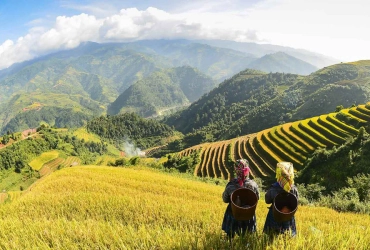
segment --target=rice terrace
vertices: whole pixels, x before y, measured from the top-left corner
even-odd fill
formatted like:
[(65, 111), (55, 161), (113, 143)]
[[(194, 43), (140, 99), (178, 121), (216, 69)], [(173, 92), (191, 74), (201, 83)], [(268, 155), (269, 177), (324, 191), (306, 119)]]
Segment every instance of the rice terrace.
[[(43, 153), (28, 163), (33, 169), (40, 172), (41, 178), (24, 191), (2, 193), (3, 203), (0, 208), (2, 216), (1, 225), (9, 230), (2, 231), (0, 244), (3, 249), (28, 249), (32, 248), (45, 249), (55, 248), (60, 249), (202, 249), (244, 249), (247, 243), (250, 249), (366, 249), (369, 244), (370, 222), (368, 215), (336, 211), (332, 209), (308, 204), (299, 206), (296, 217), (298, 230), (298, 235), (294, 238), (287, 238), (283, 235), (276, 237), (272, 242), (262, 231), (268, 205), (264, 202), (262, 194), (256, 210), (258, 231), (243, 238), (235, 238), (232, 247), (219, 227), (225, 206), (220, 197), (226, 180), (231, 177), (231, 170), (226, 163), (229, 159), (245, 158), (250, 160), (253, 177), (263, 178), (273, 174), (273, 164), (284, 159), (292, 161), (298, 169), (310, 152), (323, 145), (330, 147), (344, 143), (346, 136), (355, 135), (360, 131), (355, 128), (370, 121), (361, 119), (370, 110), (368, 104), (334, 113), (271, 128), (257, 133), (219, 142), (202, 144), (179, 152), (177, 157), (186, 157), (198, 152), (200, 160), (192, 174), (164, 171), (159, 162), (166, 162), (166, 159), (143, 158), (137, 165), (122, 168), (90, 165), (80, 166), (81, 162), (77, 157), (62, 158), (58, 151), (51, 151)], [(84, 131), (84, 141), (90, 137)], [(66, 133), (65, 129), (56, 133)], [(353, 115), (341, 116), (342, 113)]]
[[(6, 229), (1, 235), (0, 246), (5, 249), (48, 249), (52, 248), (63, 249), (87, 249), (91, 248), (104, 249), (228, 249), (228, 244), (220, 230), (220, 221), (226, 205), (219, 199), (223, 187), (193, 179), (179, 174), (172, 174), (145, 167), (120, 168), (87, 166), (62, 169), (39, 181), (32, 189), (13, 201), (2, 205), (0, 209), (1, 217), (1, 227)], [(327, 208), (304, 206), (300, 206), (297, 212), (297, 222), (299, 233), (296, 238), (287, 240), (280, 236), (271, 245), (261, 232), (262, 225), (268, 206), (260, 199), (257, 207), (258, 231), (255, 235), (248, 236), (245, 240), (238, 240), (234, 242), (236, 249), (241, 249), (247, 242), (252, 242), (251, 249), (366, 249), (370, 242), (369, 236), (370, 222), (369, 216), (349, 213), (339, 213)], [(346, 228), (351, 220), (350, 231)]]
[(67, 0), (12, 1), (4, 0), (0, 2), (0, 149), (0, 249), (131, 250), (368, 250), (370, 246), (370, 65), (369, 1), (311, 1), (297, 0), (167, 1)]
[[(314, 168), (306, 166), (317, 157), (337, 158), (336, 154), (344, 156), (349, 155), (354, 163), (359, 156), (355, 145), (367, 147), (367, 128), (370, 121), (370, 102), (297, 121), (281, 124), (258, 132), (229, 139), (203, 143), (157, 158), (153, 156), (169, 148), (166, 144), (148, 147), (145, 156), (132, 156), (123, 154), (124, 150), (114, 139), (105, 138), (99, 131), (109, 131), (98, 127), (98, 132), (94, 133), (95, 126), (100, 125), (96, 121), (76, 129), (52, 128), (45, 124), (31, 130), (24, 137), (19, 133), (8, 133), (2, 137), (4, 145), (0, 153), (0, 159), (4, 165), (1, 172), (1, 203), (0, 207), (2, 231), (0, 245), (4, 249), (187, 249), (246, 249), (295, 249), (366, 249), (370, 242), (370, 223), (367, 190), (363, 190), (368, 180), (365, 175), (351, 176), (337, 177), (351, 186), (333, 190), (331, 194), (323, 195), (324, 188), (316, 183), (310, 184), (297, 184), (301, 193), (300, 203), (296, 215), (298, 235), (292, 238), (286, 235), (276, 236), (273, 240), (262, 231), (269, 205), (264, 202), (264, 192), (269, 180), (274, 179), (276, 162), (289, 161), (293, 163), (299, 178), (313, 178)], [(222, 202), (221, 195), (228, 180), (233, 178), (233, 163), (242, 158), (249, 160), (252, 177), (260, 183), (261, 195), (256, 208), (257, 232), (243, 237), (235, 237), (230, 243), (221, 229), (221, 223), (226, 204)], [(131, 114), (122, 116), (140, 123), (143, 119)], [(330, 176), (318, 175), (321, 180), (330, 180)], [(116, 117), (106, 117), (105, 122)], [(112, 127), (110, 133), (118, 133)], [(172, 134), (167, 134), (172, 138), (178, 138)], [(180, 171), (185, 166), (187, 171)], [(320, 183), (320, 179), (314, 181)]]

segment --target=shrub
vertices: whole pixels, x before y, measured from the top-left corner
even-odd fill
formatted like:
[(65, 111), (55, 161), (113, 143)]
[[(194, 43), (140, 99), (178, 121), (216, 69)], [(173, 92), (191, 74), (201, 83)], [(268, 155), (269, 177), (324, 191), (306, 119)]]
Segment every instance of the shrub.
[(135, 157), (130, 158), (129, 163), (131, 165), (138, 165), (140, 162), (140, 157), (139, 156), (135, 156)]
[(318, 201), (323, 195), (323, 191), (327, 190), (326, 189), (326, 188), (322, 186), (317, 183), (312, 183), (314, 184), (306, 184), (308, 185), (302, 184), (296, 184), (297, 187), (299, 192), (299, 199), (306, 199), (308, 203), (312, 203)]
[(370, 174), (358, 174), (358, 175), (352, 178), (348, 178), (348, 180), (347, 182), (349, 186), (350, 187), (355, 189), (361, 202), (370, 202), (370, 195), (368, 191), (369, 189), (370, 191)]

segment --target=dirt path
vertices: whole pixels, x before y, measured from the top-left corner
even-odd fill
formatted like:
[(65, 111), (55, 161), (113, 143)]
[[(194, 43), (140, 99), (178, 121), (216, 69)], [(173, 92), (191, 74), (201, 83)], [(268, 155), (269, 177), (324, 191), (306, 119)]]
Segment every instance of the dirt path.
[[(37, 131), (36, 133), (36, 129), (29, 129), (22, 132), (22, 137), (21, 139), (16, 141), (12, 140), (7, 144), (5, 145), (0, 143), (0, 150), (5, 148), (9, 146), (15, 144), (13, 143), (17, 143), (28, 138), (33, 137), (39, 134), (38, 133)], [(28, 131), (35, 131), (32, 134), (28, 135), (28, 132)], [(26, 131), (27, 131), (26, 133), (25, 131)]]

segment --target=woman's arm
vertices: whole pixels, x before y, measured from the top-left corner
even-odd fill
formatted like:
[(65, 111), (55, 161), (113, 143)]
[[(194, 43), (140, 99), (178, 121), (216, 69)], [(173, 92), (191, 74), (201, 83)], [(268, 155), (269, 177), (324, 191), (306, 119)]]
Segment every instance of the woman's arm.
[(225, 203), (230, 203), (231, 201), (231, 194), (234, 193), (232, 192), (238, 188), (234, 186), (233, 183), (229, 182), (226, 186), (226, 187), (222, 195), (222, 198)]
[(271, 187), (266, 193), (265, 196), (265, 202), (268, 204), (272, 204), (273, 201), (275, 196), (274, 195), (275, 191), (274, 193)]
[(299, 202), (299, 195), (298, 190), (296, 186), (293, 186), (291, 191), (293, 191), (291, 193), (296, 196), (296, 197)]
[(269, 191), (268, 189), (265, 195), (265, 200), (267, 204), (272, 204), (274, 201), (275, 197), (278, 193), (279, 192), (275, 189), (277, 188), (271, 187), (270, 186)]
[(230, 194), (228, 193), (228, 189), (226, 188), (223, 193), (222, 196), (222, 198), (225, 203), (229, 203), (230, 201)]

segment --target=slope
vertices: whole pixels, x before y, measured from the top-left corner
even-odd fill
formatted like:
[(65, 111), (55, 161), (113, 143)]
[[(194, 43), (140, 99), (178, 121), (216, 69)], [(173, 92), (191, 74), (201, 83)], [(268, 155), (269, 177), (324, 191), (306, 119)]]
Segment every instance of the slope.
[[(247, 69), (241, 72), (229, 79), (224, 81), (217, 87), (184, 110), (180, 112), (165, 118), (164, 122), (185, 134), (195, 130), (203, 129), (207, 131), (207, 127), (211, 127), (211, 131), (216, 139), (221, 137), (227, 131), (229, 126), (256, 109), (258, 107), (263, 105), (280, 94), (284, 90), (288, 88), (301, 78), (300, 76), (288, 74), (285, 75), (280, 73), (268, 74), (260, 71)], [(248, 132), (254, 132), (258, 130)]]
[[(179, 152), (174, 153), (173, 164), (178, 166), (194, 157), (200, 158), (188, 169), (194, 170), (194, 176), (229, 179), (233, 178), (233, 164), (236, 159), (244, 158), (249, 161), (252, 175), (266, 180), (275, 176), (275, 170), (277, 162), (286, 161), (292, 162), (298, 174), (302, 169), (307, 174), (303, 178), (310, 179), (311, 169), (306, 160), (316, 154), (315, 150), (325, 150), (313, 165), (312, 171), (318, 172), (311, 178), (318, 182), (335, 179), (342, 186), (348, 176), (358, 173), (369, 173), (369, 165), (366, 161), (366, 156), (359, 164), (355, 164), (355, 154), (358, 161), (367, 150), (370, 140), (362, 139), (365, 129), (370, 127), (370, 103), (365, 104), (331, 113), (279, 125), (251, 134), (247, 134), (226, 140), (204, 143), (187, 148)], [(332, 170), (316, 170), (327, 164), (328, 152), (337, 150), (345, 146), (344, 155), (353, 154), (351, 160), (347, 160), (334, 178)], [(329, 166), (339, 166), (335, 161)], [(363, 148), (359, 148), (355, 146), (360, 144)], [(352, 151), (357, 153), (347, 153)]]
[[(0, 100), (3, 106), (0, 112), (0, 119), (3, 127), (17, 114), (21, 112), (30, 105), (37, 102), (44, 106), (62, 108), (69, 106), (88, 114), (101, 114), (106, 110), (106, 106), (111, 102), (119, 95), (120, 91), (125, 89), (133, 82), (154, 71), (169, 65), (165, 60), (154, 55), (144, 54), (114, 47), (106, 46), (95, 47), (87, 49), (83, 46), (74, 50), (61, 52), (44, 57), (28, 63), (18, 70), (9, 75), (0, 81)], [(35, 123), (40, 122), (38, 119)], [(24, 129), (20, 127), (19, 130)]]
[(197, 69), (211, 77), (217, 81), (221, 81), (235, 74), (241, 70), (245, 69), (250, 62), (256, 59), (255, 55), (238, 51), (231, 48), (221, 48), (205, 44), (190, 40), (146, 40), (133, 43), (129, 46), (138, 45), (144, 46), (150, 48), (158, 54), (170, 59), (176, 67), (177, 66), (188, 65)]
[(213, 89), (216, 84), (213, 80), (197, 70), (188, 66), (182, 66), (184, 67), (179, 67), (155, 72), (149, 76), (133, 84), (116, 99), (108, 108), (108, 114), (116, 114), (120, 112), (120, 110), (127, 111), (134, 111), (143, 116), (147, 116), (156, 115), (160, 110), (164, 108), (179, 107), (190, 104), (212, 89)]
[[(160, 41), (100, 44), (88, 42), (72, 50), (65, 50), (29, 61), (16, 64), (6, 69), (0, 71), (0, 119), (1, 129), (16, 115), (35, 102), (41, 103), (42, 106), (63, 107), (69, 103), (74, 103), (73, 107), (90, 114), (91, 109), (85, 104), (89, 102), (94, 103), (98, 102), (99, 109), (94, 108), (93, 113), (100, 115), (106, 110), (108, 104), (112, 102), (133, 83), (146, 77), (153, 72), (176, 66), (191, 65), (199, 68), (204, 73), (210, 74), (214, 79), (224, 78), (232, 75), (246, 66), (251, 58), (234, 50), (222, 49), (190, 42), (186, 44), (168, 40), (165, 45)], [(23, 106), (13, 107), (14, 98), (17, 98), (22, 95)], [(75, 103), (76, 95), (84, 99), (84, 104)], [(54, 103), (54, 99), (58, 99), (62, 95), (64, 100), (63, 104)]]
[(223, 82), (216, 88), (183, 111), (169, 117), (164, 120), (167, 124), (184, 133), (188, 133), (194, 129), (200, 134), (205, 133), (212, 134), (216, 140), (233, 138), (238, 136), (257, 132), (281, 124), (311, 117), (335, 111), (338, 106), (349, 107), (354, 104), (367, 103), (370, 95), (370, 61), (358, 61), (360, 62), (344, 63), (330, 66), (317, 71), (308, 76), (276, 73), (272, 74), (257, 74), (253, 71), (246, 70)]
[(245, 53), (249, 53), (257, 57), (261, 57), (267, 54), (272, 54), (278, 52), (282, 52), (306, 62), (319, 68), (325, 67), (331, 65), (336, 64), (340, 62), (340, 60), (333, 58), (317, 53), (306, 50), (301, 49), (297, 49), (289, 47), (270, 44), (261, 44), (249, 42), (239, 42), (224, 40), (202, 40), (197, 42), (206, 44), (217, 47), (233, 49), (234, 50), (240, 51)]
[[(105, 249), (147, 249), (155, 247), (161, 249), (228, 249), (229, 245), (224, 236), (220, 226), (226, 206), (220, 197), (224, 187), (183, 178), (179, 176), (161, 173), (152, 169), (138, 167), (134, 168), (121, 168), (86, 166), (62, 169), (41, 180), (23, 195), (0, 207), (0, 226), (5, 229), (0, 237), (0, 247), (7, 249), (55, 248), (62, 249), (86, 249), (91, 247)], [(303, 248), (308, 249), (359, 249), (370, 244), (368, 235), (370, 231), (370, 220), (368, 216), (348, 213), (338, 213), (326, 208), (300, 206), (296, 214), (298, 234), (294, 240), (279, 236), (271, 243), (262, 233), (264, 219), (267, 213), (266, 205), (261, 199), (256, 210), (258, 230), (256, 234), (248, 235), (245, 240), (235, 238), (234, 249), (244, 249), (247, 242), (256, 249), (277, 248), (288, 245), (293, 249)], [(351, 230), (346, 229), (351, 220)]]
[(283, 52), (276, 52), (278, 53), (270, 54), (266, 55), (252, 62), (248, 66), (248, 68), (259, 70), (267, 72), (279, 72), (290, 73), (294, 74), (307, 75), (319, 69), (318, 68), (306, 62), (291, 56)]

